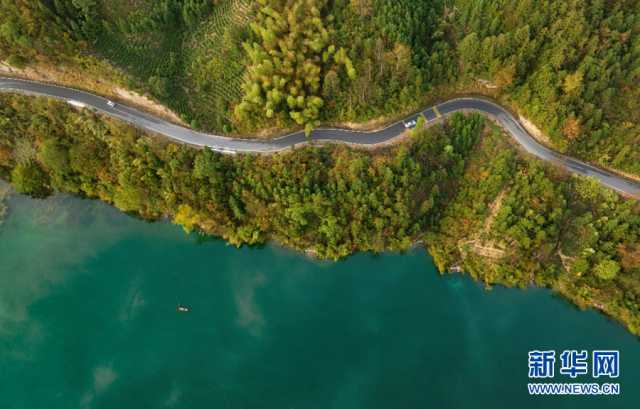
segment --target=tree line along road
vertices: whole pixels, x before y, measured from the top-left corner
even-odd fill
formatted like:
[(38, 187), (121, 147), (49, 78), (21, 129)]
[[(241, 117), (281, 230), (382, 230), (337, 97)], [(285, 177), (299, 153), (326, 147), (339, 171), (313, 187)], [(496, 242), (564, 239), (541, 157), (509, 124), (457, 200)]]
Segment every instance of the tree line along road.
[(525, 151), (541, 159), (562, 167), (577, 174), (596, 178), (604, 185), (626, 196), (640, 199), (640, 183), (633, 180), (578, 160), (555, 151), (539, 143), (528, 133), (514, 116), (505, 109), (495, 103), (485, 99), (470, 97), (452, 99), (443, 103), (430, 107), (401, 121), (394, 123), (383, 129), (370, 132), (341, 129), (316, 128), (308, 137), (301, 131), (270, 140), (255, 140), (230, 137), (200, 132), (168, 122), (160, 118), (122, 104), (113, 104), (106, 98), (83, 91), (39, 82), (10, 78), (0, 77), (0, 92), (13, 92), (29, 95), (44, 96), (66, 101), (76, 106), (85, 106), (143, 129), (163, 135), (178, 142), (200, 147), (206, 147), (219, 152), (228, 154), (241, 153), (273, 153), (285, 150), (294, 146), (314, 142), (332, 142), (366, 146), (380, 144), (399, 136), (406, 131), (404, 123), (415, 120), (422, 114), (429, 123), (459, 111), (475, 111), (490, 117), (502, 126)]

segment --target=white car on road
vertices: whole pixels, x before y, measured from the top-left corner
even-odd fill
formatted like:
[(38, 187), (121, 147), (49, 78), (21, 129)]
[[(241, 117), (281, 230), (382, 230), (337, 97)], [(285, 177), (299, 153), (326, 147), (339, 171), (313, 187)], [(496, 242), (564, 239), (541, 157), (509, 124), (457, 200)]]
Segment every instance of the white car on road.
[(404, 122), (404, 127), (407, 129), (411, 129), (417, 126), (417, 120), (415, 119), (412, 120), (411, 120)]
[(111, 100), (107, 100), (107, 104), (109, 107), (114, 108), (116, 104), (112, 101)]

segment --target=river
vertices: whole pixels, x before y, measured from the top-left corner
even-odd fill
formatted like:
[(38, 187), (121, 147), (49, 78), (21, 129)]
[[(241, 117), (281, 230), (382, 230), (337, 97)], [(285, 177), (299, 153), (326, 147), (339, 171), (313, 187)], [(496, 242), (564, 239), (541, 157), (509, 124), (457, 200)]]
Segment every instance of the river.
[[(164, 222), (146, 223), (101, 203), (64, 196), (38, 201), (21, 196), (10, 196), (8, 216), (0, 226), (0, 409), (108, 408), (113, 409), (157, 408), (376, 409), (458, 408), (640, 408), (640, 342), (620, 325), (594, 311), (581, 311), (546, 290), (493, 288), (490, 292), (464, 275), (439, 276), (423, 249), (401, 254), (359, 254), (337, 263), (316, 261), (274, 245), (257, 248), (234, 248), (218, 240), (185, 235), (180, 228)], [(620, 397), (529, 397), (527, 390), (527, 353), (534, 349), (620, 349)], [(189, 305), (191, 313), (176, 313), (177, 304)], [(571, 378), (556, 376), (555, 381), (571, 382)]]

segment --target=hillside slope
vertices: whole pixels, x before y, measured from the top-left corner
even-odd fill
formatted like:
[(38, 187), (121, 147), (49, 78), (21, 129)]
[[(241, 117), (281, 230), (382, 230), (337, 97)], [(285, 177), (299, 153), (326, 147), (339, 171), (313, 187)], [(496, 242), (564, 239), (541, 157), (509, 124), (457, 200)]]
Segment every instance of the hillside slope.
[[(535, 1), (407, 0), (262, 0), (254, 3), (248, 0), (116, 0), (39, 2), (2, 0), (0, 18), (0, 59), (15, 67), (48, 64), (86, 75), (88, 88), (101, 88), (100, 80), (145, 92), (170, 107), (194, 127), (235, 133), (324, 122), (358, 123), (371, 121), (370, 126), (414, 109), (427, 101), (457, 93), (478, 92), (492, 95), (526, 116), (547, 135), (549, 145), (600, 165), (640, 177), (640, 0), (617, 0), (605, 3), (595, 0)], [(326, 31), (325, 50), (298, 27), (307, 20)], [(265, 57), (251, 52), (260, 49), (282, 52), (271, 68), (261, 64)], [(236, 109), (244, 101), (264, 109)], [(285, 56), (293, 62), (292, 66), (275, 67)], [(338, 49), (346, 50), (330, 65)], [(297, 84), (301, 77), (308, 85)], [(290, 36), (299, 29), (301, 36)], [(256, 21), (258, 15), (268, 16)]]

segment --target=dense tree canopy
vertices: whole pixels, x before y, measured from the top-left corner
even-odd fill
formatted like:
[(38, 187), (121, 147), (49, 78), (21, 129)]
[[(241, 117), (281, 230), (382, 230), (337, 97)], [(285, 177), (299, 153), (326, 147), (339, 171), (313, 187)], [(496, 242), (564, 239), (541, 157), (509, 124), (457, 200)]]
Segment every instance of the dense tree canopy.
[(509, 101), (519, 107), (545, 131), (557, 147), (601, 164), (640, 174), (640, 151), (637, 147), (640, 140), (640, 86), (640, 4), (637, 0), (608, 2), (587, 0), (523, 2), (497, 1), (483, 2), (459, 0), (456, 26), (462, 79), (470, 80), (483, 79), (492, 81)]
[[(45, 195), (53, 190), (77, 193), (114, 203), (118, 208), (152, 219), (168, 213), (188, 230), (199, 228), (206, 232), (218, 234), (235, 244), (260, 243), (272, 237), (293, 247), (312, 250), (319, 256), (329, 258), (343, 257), (357, 250), (407, 249), (434, 218), (438, 207), (450, 192), (464, 169), (464, 162), (480, 133), (483, 122), (479, 116), (456, 116), (446, 129), (415, 135), (410, 144), (374, 154), (340, 147), (321, 149), (303, 148), (290, 153), (270, 157), (242, 156), (233, 158), (205, 150), (198, 150), (174, 144), (164, 144), (143, 136), (130, 127), (71, 110), (62, 104), (37, 100), (35, 107), (29, 99), (0, 95), (0, 118), (8, 119), (0, 129), (0, 143), (9, 153), (0, 164), (0, 175), (8, 176), (20, 191), (39, 196)], [(26, 106), (38, 109), (39, 114), (32, 116)]]
[(259, 0), (260, 6), (257, 20), (251, 25), (256, 38), (244, 45), (251, 62), (248, 80), (243, 86), (245, 94), (243, 99), (236, 109), (236, 114), (243, 121), (270, 119), (276, 117), (280, 126), (286, 126), (291, 119), (308, 133), (319, 124), (320, 110), (325, 103), (321, 95), (323, 81), (328, 72), (335, 72), (339, 65), (344, 66), (349, 79), (355, 79), (356, 72), (351, 61), (343, 48), (338, 49), (334, 43), (333, 16), (325, 16), (327, 4), (327, 0)]

